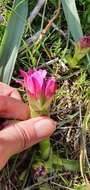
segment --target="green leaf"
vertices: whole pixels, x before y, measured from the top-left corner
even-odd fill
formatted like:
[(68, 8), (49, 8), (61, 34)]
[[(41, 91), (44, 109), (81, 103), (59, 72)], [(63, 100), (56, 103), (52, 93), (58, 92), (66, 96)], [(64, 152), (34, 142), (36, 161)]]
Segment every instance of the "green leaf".
[(0, 80), (4, 82), (9, 84), (11, 79), (15, 64), (19, 48), (21, 41), (25, 26), (26, 22), (27, 15), (28, 11), (28, 1), (26, 0), (15, 0), (13, 5), (11, 15), (4, 35), (2, 41), (0, 48)]
[(61, 0), (65, 16), (68, 26), (70, 33), (71, 31), (72, 36), (75, 41), (79, 41), (80, 39), (83, 35), (82, 28), (80, 22), (80, 21), (77, 10), (75, 2), (75, 0)]

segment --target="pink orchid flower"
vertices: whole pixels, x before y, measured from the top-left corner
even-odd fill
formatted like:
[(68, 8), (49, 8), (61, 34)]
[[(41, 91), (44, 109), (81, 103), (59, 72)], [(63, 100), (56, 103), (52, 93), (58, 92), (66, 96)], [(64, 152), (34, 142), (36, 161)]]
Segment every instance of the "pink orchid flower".
[[(48, 78), (46, 77), (47, 73), (47, 71), (45, 70), (40, 69), (38, 70), (29, 70), (27, 73), (22, 70), (20, 70), (21, 75), (23, 78), (22, 82), (21, 82), (26, 91), (27, 94), (30, 100), (30, 104), (37, 106), (40, 110), (43, 105), (44, 109), (49, 106), (55, 93), (57, 87), (55, 78), (52, 77)], [(44, 106), (45, 104), (45, 108)]]
[(80, 40), (80, 47), (81, 49), (86, 48), (90, 48), (90, 36), (83, 36)]

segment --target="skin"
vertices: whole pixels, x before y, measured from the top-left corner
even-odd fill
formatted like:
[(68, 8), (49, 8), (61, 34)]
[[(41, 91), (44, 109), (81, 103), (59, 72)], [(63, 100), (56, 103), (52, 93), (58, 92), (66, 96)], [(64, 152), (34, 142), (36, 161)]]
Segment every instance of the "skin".
[(47, 138), (53, 133), (56, 128), (56, 124), (54, 121), (47, 117), (42, 117), (32, 118), (30, 119), (29, 109), (27, 105), (24, 103), (23, 102), (17, 90), (5, 84), (0, 82), (0, 118), (5, 118), (5, 122), (2, 124), (0, 126), (2, 130), (0, 130), (0, 169), (2, 169), (5, 165), (8, 160), (11, 156), (24, 150), (41, 141)]

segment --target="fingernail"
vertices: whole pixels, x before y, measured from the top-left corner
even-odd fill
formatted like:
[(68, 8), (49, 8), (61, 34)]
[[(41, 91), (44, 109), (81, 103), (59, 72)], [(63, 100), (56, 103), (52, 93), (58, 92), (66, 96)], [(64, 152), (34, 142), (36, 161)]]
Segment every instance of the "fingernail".
[(35, 126), (36, 134), (38, 138), (44, 138), (49, 136), (55, 131), (56, 127), (56, 122), (55, 122), (51, 119), (43, 119), (38, 121), (37, 121), (34, 126)]

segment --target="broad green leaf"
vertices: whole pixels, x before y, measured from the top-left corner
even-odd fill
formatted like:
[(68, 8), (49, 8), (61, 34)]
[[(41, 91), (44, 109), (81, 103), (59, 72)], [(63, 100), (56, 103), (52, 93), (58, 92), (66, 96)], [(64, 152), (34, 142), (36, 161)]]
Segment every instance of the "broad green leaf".
[(0, 80), (4, 82), (9, 84), (11, 79), (12, 75), (16, 60), (19, 48), (21, 41), (25, 26), (26, 22), (27, 15), (28, 11), (28, 1), (26, 0), (15, 0), (12, 8), (12, 12), (4, 35), (2, 41), (0, 48)]
[(80, 21), (77, 10), (75, 2), (75, 0), (61, 0), (65, 16), (68, 26), (70, 33), (71, 31), (72, 36), (75, 41), (79, 41), (80, 39), (83, 35), (82, 28), (80, 22)]

